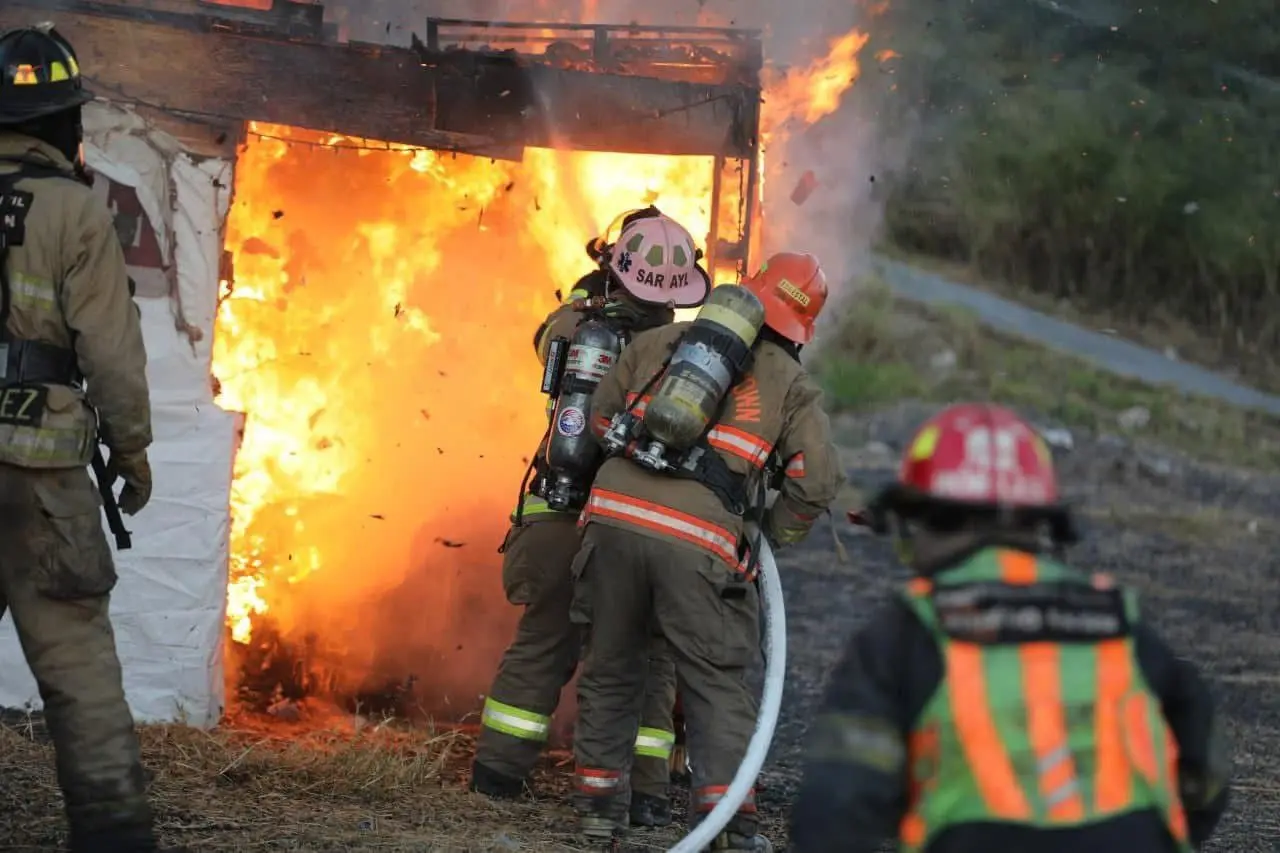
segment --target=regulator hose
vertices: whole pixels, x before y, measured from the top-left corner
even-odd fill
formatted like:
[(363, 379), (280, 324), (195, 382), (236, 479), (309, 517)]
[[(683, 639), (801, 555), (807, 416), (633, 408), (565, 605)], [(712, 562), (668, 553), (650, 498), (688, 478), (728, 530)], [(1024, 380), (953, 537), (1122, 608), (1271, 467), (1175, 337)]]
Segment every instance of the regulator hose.
[(711, 812), (684, 838), (670, 849), (668, 853), (698, 853), (709, 845), (734, 816), (758, 777), (775, 733), (780, 710), (786, 671), (786, 624), (783, 592), (774, 555), (765, 537), (759, 534), (754, 524), (748, 524), (747, 537), (759, 542), (757, 546), (763, 620), (765, 624), (764, 652), (765, 660), (764, 684), (757, 724), (742, 762), (728, 790)]

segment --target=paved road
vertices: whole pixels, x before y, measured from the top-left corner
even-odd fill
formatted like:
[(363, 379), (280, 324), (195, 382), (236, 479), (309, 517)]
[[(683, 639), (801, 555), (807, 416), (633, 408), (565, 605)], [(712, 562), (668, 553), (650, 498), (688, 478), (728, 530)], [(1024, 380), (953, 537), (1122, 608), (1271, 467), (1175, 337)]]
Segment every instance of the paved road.
[(889, 259), (877, 256), (872, 262), (884, 280), (898, 296), (925, 304), (959, 306), (972, 311), (982, 322), (995, 329), (1016, 335), (1087, 360), (1108, 371), (1154, 384), (1172, 386), (1184, 392), (1218, 399), (1235, 406), (1258, 409), (1280, 417), (1280, 397), (1262, 392), (1195, 365), (1170, 359), (1158, 352), (1115, 337), (1081, 328), (996, 296)]

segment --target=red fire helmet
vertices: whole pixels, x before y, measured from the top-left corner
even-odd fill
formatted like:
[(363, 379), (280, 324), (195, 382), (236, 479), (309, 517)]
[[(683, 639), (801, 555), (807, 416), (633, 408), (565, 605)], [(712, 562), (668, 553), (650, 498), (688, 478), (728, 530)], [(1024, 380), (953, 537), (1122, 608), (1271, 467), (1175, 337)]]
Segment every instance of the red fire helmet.
[(1048, 507), (1058, 505), (1058, 487), (1051, 454), (1036, 430), (1012, 411), (996, 405), (979, 403), (953, 405), (932, 418), (919, 429), (904, 454), (898, 473), (898, 483), (917, 497), (946, 503), (998, 507)]

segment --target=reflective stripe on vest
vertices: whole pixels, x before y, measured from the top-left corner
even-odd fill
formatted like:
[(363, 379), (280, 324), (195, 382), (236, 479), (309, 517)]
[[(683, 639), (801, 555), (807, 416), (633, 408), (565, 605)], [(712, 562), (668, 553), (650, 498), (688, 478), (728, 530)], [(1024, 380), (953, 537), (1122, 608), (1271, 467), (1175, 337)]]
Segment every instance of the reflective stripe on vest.
[(501, 733), (524, 740), (543, 742), (547, 740), (550, 726), (550, 717), (502, 703), (490, 697), (486, 697), (482, 714), (482, 726)]
[[(1177, 790), (1176, 744), (1139, 669), (1131, 638), (1123, 637), (1092, 643), (1027, 642), (1019, 644), (985, 645), (948, 638), (934, 616), (930, 582), (917, 578), (906, 594), (911, 608), (934, 633), (945, 664), (945, 680), (926, 707), (909, 742), (911, 776), (910, 809), (899, 830), (902, 851), (924, 851), (930, 840), (953, 825), (995, 821), (1042, 828), (1071, 827), (1148, 809), (1161, 812), (1179, 849), (1189, 851), (1186, 820)], [(987, 549), (938, 577), (939, 587), (984, 581), (1023, 586), (1044, 582), (1089, 584), (1089, 578), (1025, 553)]]
[[(772, 450), (772, 445), (763, 439), (739, 428), (718, 424), (707, 431), (707, 442), (716, 449), (744, 460), (757, 469), (763, 468)], [(642, 418), (653, 395), (647, 395), (637, 402), (637, 393), (629, 392), (626, 398), (626, 405), (629, 411)]]
[(669, 759), (675, 742), (675, 733), (655, 728), (641, 727), (636, 738), (634, 751), (636, 755), (661, 759), (665, 760)]

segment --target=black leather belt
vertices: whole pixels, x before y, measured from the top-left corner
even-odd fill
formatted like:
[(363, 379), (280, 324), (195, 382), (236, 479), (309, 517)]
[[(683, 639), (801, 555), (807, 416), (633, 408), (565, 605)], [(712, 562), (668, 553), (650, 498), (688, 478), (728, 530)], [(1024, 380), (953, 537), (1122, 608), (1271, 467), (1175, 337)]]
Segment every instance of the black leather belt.
[(19, 340), (0, 340), (0, 386), (27, 384), (45, 384), (76, 385), (79, 379), (76, 356), (72, 350), (39, 341)]

